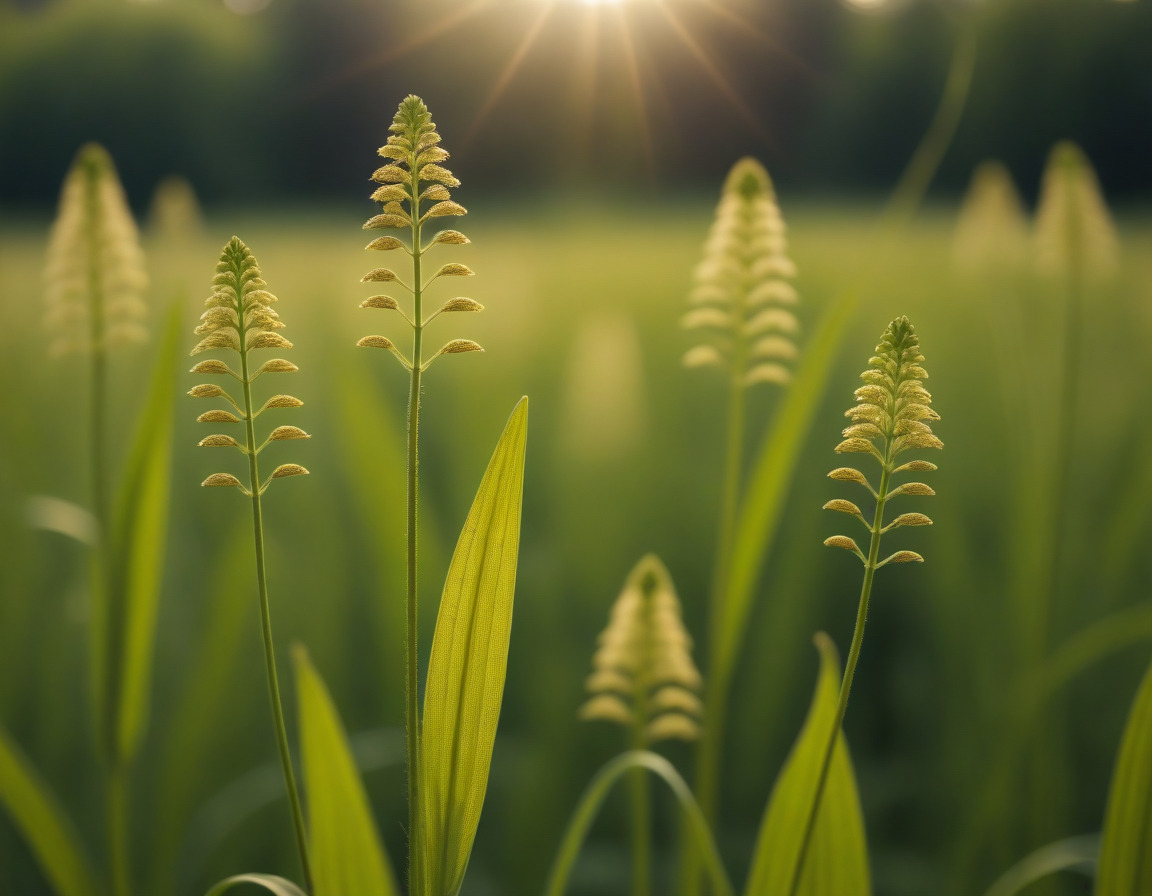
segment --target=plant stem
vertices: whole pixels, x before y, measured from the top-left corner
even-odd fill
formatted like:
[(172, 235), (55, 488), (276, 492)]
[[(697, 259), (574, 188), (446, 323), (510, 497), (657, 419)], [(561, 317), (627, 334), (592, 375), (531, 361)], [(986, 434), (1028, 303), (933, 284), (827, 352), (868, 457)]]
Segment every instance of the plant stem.
[(129, 896), (131, 889), (131, 875), (128, 828), (129, 806), (127, 768), (118, 762), (109, 772), (107, 781), (108, 791), (108, 830), (112, 887), (113, 896)]
[(303, 878), (305, 892), (312, 893), (312, 881), (302, 809), (294, 773), (281, 700), (270, 614), (270, 606), (266, 573), (260, 479), (258, 464), (258, 450), (254, 428), (254, 412), (251, 391), (240, 270), (236, 270), (240, 352), (244, 392), (247, 453), (249, 458), (254, 538), (264, 652), (269, 692), (279, 755), (292, 816)]
[[(633, 863), (633, 896), (649, 896), (651, 888), (651, 796), (646, 772), (641, 768), (635, 768), (629, 775), (629, 785), (631, 808)], [(648, 748), (647, 726), (647, 708), (650, 687), (647, 670), (651, 668), (652, 646), (650, 638), (644, 638), (643, 645), (644, 654), (637, 665), (633, 695), (634, 717), (632, 747), (634, 751), (644, 751)], [(651, 616), (652, 604), (649, 589), (644, 585), (646, 612)], [(651, 617), (644, 626), (646, 632), (652, 632)]]
[(411, 210), (412, 227), (413, 291), (413, 344), (407, 427), (407, 472), (406, 491), (407, 513), (406, 542), (406, 714), (407, 787), (409, 808), (409, 867), (410, 889), (413, 896), (423, 896), (422, 879), (423, 875), (420, 797), (420, 760), (421, 726), (419, 702), (417, 547), (418, 533), (418, 442), (423, 332), (421, 266), (421, 232), (418, 184), (415, 180), (416, 154), (414, 149), (408, 163), (413, 175)]
[[(886, 440), (887, 444), (872, 527), (869, 550), (865, 564), (865, 569), (852, 641), (842, 680), (835, 719), (822, 759), (815, 794), (805, 822), (804, 833), (793, 870), (788, 891), (789, 896), (797, 896), (805, 860), (811, 841), (837, 740), (840, 735), (856, 667), (862, 646), (871, 591), (878, 562), (883, 523), (883, 515), (887, 499), (892, 467), (891, 447), (893, 438), (890, 432)], [(900, 383), (898, 379), (892, 393), (897, 394)]]

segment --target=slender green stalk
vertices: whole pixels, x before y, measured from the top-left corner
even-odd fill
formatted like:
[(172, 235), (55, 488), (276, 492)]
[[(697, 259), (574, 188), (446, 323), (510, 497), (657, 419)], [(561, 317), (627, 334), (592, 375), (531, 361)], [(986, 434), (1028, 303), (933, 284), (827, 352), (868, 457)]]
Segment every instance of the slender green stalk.
[(109, 771), (107, 782), (108, 828), (112, 893), (116, 896), (129, 896), (131, 889), (131, 874), (129, 844), (129, 801), (127, 768), (119, 762)]
[(852, 642), (843, 675), (834, 724), (823, 755), (816, 791), (804, 825), (804, 832), (788, 891), (789, 896), (796, 896), (798, 890), (805, 859), (809, 848), (837, 740), (841, 733), (855, 671), (862, 646), (872, 586), (878, 562), (883, 526), (884, 511), (888, 496), (892, 465), (891, 449), (893, 433), (888, 432), (885, 458), (871, 530), (869, 550), (867, 557)]
[(544, 890), (545, 896), (563, 896), (571, 872), (592, 823), (612, 787), (621, 776), (634, 769), (646, 770), (660, 777), (670, 788), (688, 819), (694, 845), (701, 853), (707, 878), (717, 896), (733, 896), (734, 890), (727, 876), (714, 840), (698, 804), (684, 781), (672, 765), (662, 757), (649, 751), (632, 751), (617, 756), (602, 767), (588, 784), (570, 819)]
[[(642, 768), (636, 768), (629, 774), (629, 783), (631, 810), (633, 865), (633, 896), (649, 896), (651, 889), (651, 795), (646, 773)], [(650, 639), (643, 639), (644, 657), (638, 665), (634, 683), (633, 701), (635, 707), (645, 707), (650, 699), (650, 684), (648, 672), (653, 660)], [(636, 751), (645, 751), (648, 747), (647, 727), (648, 720), (643, 712), (636, 712), (633, 724), (632, 748)], [(651, 601), (646, 606), (648, 617), (651, 621)]]
[[(420, 735), (418, 639), (418, 553), (418, 442), (423, 332), (421, 266), (421, 234), (419, 193), (414, 188), (411, 201), (413, 285), (413, 344), (408, 411), (407, 467), (406, 495), (407, 507), (406, 553), (406, 683), (407, 778), (409, 821), (409, 869), (413, 894), (422, 894), (422, 863), (420, 859)], [(410, 155), (410, 170), (417, 171), (416, 152), (414, 148)]]
[[(271, 621), (269, 596), (266, 573), (261, 496), (262, 489), (258, 464), (259, 447), (256, 441), (254, 425), (254, 408), (252, 398), (245, 316), (241, 310), (238, 327), (245, 416), (247, 454), (249, 462), (250, 483), (253, 517), (253, 527), (263, 642), (268, 686), (279, 755), (291, 811), (305, 890), (310, 893), (313, 888), (301, 802), (293, 768), (279, 686)], [(237, 270), (236, 275), (239, 286), (241, 272)]]

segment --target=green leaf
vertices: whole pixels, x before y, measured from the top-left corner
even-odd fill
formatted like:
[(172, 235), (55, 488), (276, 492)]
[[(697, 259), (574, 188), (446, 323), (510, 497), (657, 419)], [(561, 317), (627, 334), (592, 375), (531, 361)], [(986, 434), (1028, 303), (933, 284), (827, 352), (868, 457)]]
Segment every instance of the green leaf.
[(1080, 871), (1092, 876), (1099, 857), (1100, 847), (1100, 835), (1086, 835), (1061, 840), (1044, 846), (1034, 851), (1011, 867), (988, 890), (984, 896), (1014, 896), (1035, 882), (1060, 871)]
[(97, 896), (100, 889), (78, 837), (69, 820), (48, 787), (4, 729), (0, 727), (0, 802), (7, 810), (15, 826), (23, 836), (58, 896)]
[(150, 380), (151, 392), (139, 420), (137, 433), (118, 498), (117, 512), (110, 541), (110, 571), (94, 627), (97, 697), (100, 709), (101, 743), (114, 766), (128, 762), (136, 751), (147, 718), (155, 628), (167, 536), (174, 403), (176, 399), (181, 327), (178, 308), (173, 306)]
[(1117, 759), (1110, 790), (1102, 837), (1096, 896), (1130, 896), (1134, 894), (1152, 892), (1152, 665), (1150, 665), (1139, 688), (1129, 715)]
[(425, 693), (421, 758), (423, 874), (427, 896), (456, 896), (462, 884), (483, 804), (505, 680), (519, 542), (528, 402), (523, 397), (513, 412), (488, 465), (451, 560), (436, 625)]
[(725, 693), (736, 661), (765, 559), (770, 551), (783, 513), (790, 483), (813, 420), (824, 394), (847, 323), (855, 306), (855, 297), (846, 293), (826, 312), (810, 342), (803, 361), (781, 405), (750, 473), (746, 493), (737, 519), (722, 614), (713, 636), (713, 649), (709, 675), (713, 693)]
[(250, 873), (237, 875), (226, 879), (220, 882), (207, 892), (206, 896), (221, 896), (227, 891), (243, 884), (250, 884), (262, 887), (275, 896), (308, 896), (305, 892), (290, 880), (273, 875)]
[(394, 896), (399, 893), (393, 871), (381, 843), (362, 782), (339, 717), (328, 691), (302, 646), (297, 645), (292, 652), (297, 674), (302, 764), (308, 811), (309, 848), (315, 896)]
[[(841, 677), (839, 659), (834, 645), (825, 633), (818, 633), (815, 640), (820, 653), (820, 673), (809, 713), (800, 734), (776, 781), (759, 832), (745, 896), (787, 896), (832, 728), (835, 723)], [(864, 824), (849, 753), (843, 733), (838, 735), (817, 817), (796, 896), (868, 896), (871, 892)]]

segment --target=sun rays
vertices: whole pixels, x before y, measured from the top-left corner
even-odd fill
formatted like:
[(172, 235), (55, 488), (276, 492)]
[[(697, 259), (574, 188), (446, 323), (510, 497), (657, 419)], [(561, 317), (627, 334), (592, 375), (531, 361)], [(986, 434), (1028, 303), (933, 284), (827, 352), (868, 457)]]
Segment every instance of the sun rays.
[[(462, 143), (466, 145), (480, 137), (512, 85), (529, 76), (529, 60), (556, 45), (564, 48), (555, 54), (555, 63), (569, 73), (573, 120), (582, 127), (581, 142), (593, 140), (597, 108), (608, 91), (617, 91), (630, 110), (627, 116), (646, 169), (653, 174), (657, 165), (652, 106), (660, 101), (671, 53), (679, 56), (683, 66), (693, 68), (702, 76), (701, 80), (761, 143), (769, 147), (774, 143), (760, 117), (744, 98), (719, 53), (710, 48), (688, 16), (704, 16), (781, 59), (807, 71), (807, 67), (757, 25), (723, 0), (461, 0), (404, 38), (327, 76), (307, 93), (310, 100), (433, 44), (439, 39), (462, 28), (476, 27), (496, 16), (506, 16), (516, 41), (475, 106)], [(619, 78), (603, 77), (602, 67), (615, 67)], [(550, 34), (569, 27), (565, 40)]]

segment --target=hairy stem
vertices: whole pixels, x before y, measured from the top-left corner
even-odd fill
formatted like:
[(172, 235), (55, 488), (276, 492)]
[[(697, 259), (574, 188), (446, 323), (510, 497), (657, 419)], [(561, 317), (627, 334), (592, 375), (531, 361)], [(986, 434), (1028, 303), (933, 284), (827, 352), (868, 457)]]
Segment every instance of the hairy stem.
[(408, 165), (413, 174), (411, 211), (412, 225), (413, 293), (413, 345), (407, 428), (407, 465), (406, 498), (407, 506), (406, 551), (406, 718), (407, 783), (409, 818), (409, 872), (411, 893), (422, 896), (422, 840), (420, 802), (420, 758), (421, 724), (419, 701), (417, 549), (418, 497), (418, 445), (423, 323), (422, 308), (420, 204), (416, 179), (416, 154), (414, 149)]
[(269, 693), (279, 754), (293, 821), (305, 890), (310, 893), (313, 889), (302, 808), (292, 763), (278, 680), (266, 572), (260, 478), (258, 464), (258, 447), (256, 443), (243, 303), (241, 284), (241, 271), (237, 268), (236, 275), (241, 365), (244, 394), (247, 452), (249, 460), (254, 539), (263, 642)]

